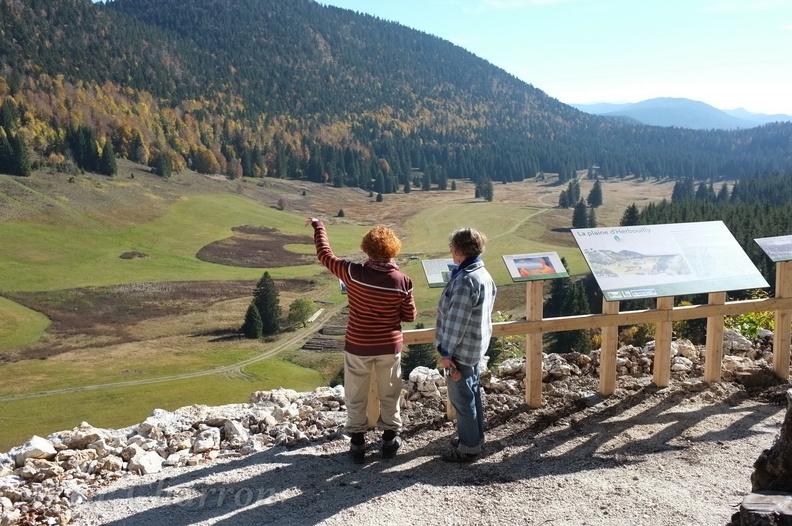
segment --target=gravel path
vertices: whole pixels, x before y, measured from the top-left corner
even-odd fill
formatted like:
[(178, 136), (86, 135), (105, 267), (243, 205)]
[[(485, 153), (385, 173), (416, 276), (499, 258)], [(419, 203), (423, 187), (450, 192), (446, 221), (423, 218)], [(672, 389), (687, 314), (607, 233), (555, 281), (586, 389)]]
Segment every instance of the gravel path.
[(648, 387), (633, 393), (619, 392), (613, 398), (552, 415), (518, 411), (505, 423), (489, 431), (487, 456), (473, 465), (447, 465), (436, 458), (453, 433), (450, 423), (409, 436), (400, 456), (385, 462), (373, 451), (367, 464), (358, 467), (347, 460), (343, 440), (289, 450), (277, 448), (255, 455), (222, 460), (197, 467), (174, 469), (155, 475), (124, 478), (78, 508), (78, 524), (149, 525), (225, 524), (229, 525), (296, 524), (364, 525), (383, 524), (724, 525), (749, 490), (752, 465), (759, 453), (773, 442), (784, 416), (784, 408), (747, 398), (735, 385), (721, 384), (701, 393), (688, 393), (675, 388), (656, 391)]

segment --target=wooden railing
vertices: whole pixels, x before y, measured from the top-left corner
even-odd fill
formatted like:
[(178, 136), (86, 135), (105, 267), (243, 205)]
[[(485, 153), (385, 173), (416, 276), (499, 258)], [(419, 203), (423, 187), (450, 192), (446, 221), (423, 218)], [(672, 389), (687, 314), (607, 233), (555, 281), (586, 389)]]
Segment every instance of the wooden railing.
[[(666, 387), (670, 381), (672, 321), (707, 318), (704, 380), (710, 384), (721, 380), (724, 316), (763, 311), (775, 311), (774, 353), (773, 365), (776, 375), (783, 379), (789, 378), (790, 356), (790, 322), (792, 318), (792, 262), (776, 263), (776, 294), (774, 298), (757, 299), (725, 302), (725, 292), (709, 293), (707, 304), (673, 307), (674, 297), (657, 297), (655, 309), (619, 312), (619, 302), (603, 301), (602, 314), (596, 314), (547, 318), (542, 318), (543, 296), (543, 285), (541, 281), (528, 282), (526, 287), (526, 320), (493, 323), (493, 336), (526, 335), (526, 386), (525, 401), (531, 408), (542, 406), (542, 333), (598, 328), (602, 329), (600, 364), (599, 393), (608, 396), (616, 390), (617, 370), (618, 327), (639, 324), (655, 324), (655, 357), (652, 381), (659, 387)], [(404, 344), (434, 343), (434, 328), (404, 331)]]

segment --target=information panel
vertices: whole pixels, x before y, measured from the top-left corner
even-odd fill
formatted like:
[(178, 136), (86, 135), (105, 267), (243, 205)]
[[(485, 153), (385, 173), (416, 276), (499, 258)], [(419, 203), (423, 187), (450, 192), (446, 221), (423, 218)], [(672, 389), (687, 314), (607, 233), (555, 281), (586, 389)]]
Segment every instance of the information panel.
[(755, 241), (762, 249), (769, 258), (774, 262), (788, 261), (792, 260), (792, 235), (783, 236), (762, 238), (755, 239)]
[(764, 288), (769, 286), (722, 221), (605, 228), (573, 229), (572, 233), (607, 300), (613, 301), (758, 288)]
[(505, 264), (513, 281), (518, 282), (568, 277), (568, 274), (560, 258), (556, 252), (545, 252), (541, 253), (536, 253), (513, 255), (504, 255), (503, 258)]
[(434, 288), (439, 287), (443, 287), (450, 279), (452, 271), (457, 268), (457, 266), (450, 257), (446, 259), (440, 259), (422, 260), (421, 263), (426, 276), (429, 287)]

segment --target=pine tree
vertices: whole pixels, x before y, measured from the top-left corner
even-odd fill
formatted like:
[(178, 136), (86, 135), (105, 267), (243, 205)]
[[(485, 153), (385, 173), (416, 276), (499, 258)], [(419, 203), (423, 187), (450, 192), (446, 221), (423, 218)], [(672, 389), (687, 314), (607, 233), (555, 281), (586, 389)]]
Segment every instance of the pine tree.
[(424, 172), (422, 176), (421, 183), (421, 187), (422, 191), (429, 191), (431, 188), (431, 176), (428, 169)]
[(639, 212), (637, 206), (633, 203), (626, 209), (624, 213), (620, 222), (620, 226), (634, 226), (638, 224), (639, 220)]
[(98, 169), (99, 173), (110, 176), (117, 174), (117, 166), (113, 147), (111, 142), (108, 140), (104, 146)]
[(597, 220), (594, 207), (589, 210), (588, 217), (588, 225), (587, 223), (588, 228), (596, 228), (597, 226)]
[(600, 207), (603, 203), (603, 197), (601, 185), (598, 179), (594, 184), (587, 198), (588, 205), (593, 208)]
[(14, 151), (5, 133), (3, 133), (3, 129), (0, 129), (0, 173), (10, 174), (14, 174)]
[(269, 272), (265, 272), (255, 288), (253, 302), (257, 308), (262, 321), (262, 334), (268, 335), (278, 332), (280, 315), (279, 294), (274, 282), (270, 276)]
[[(578, 330), (576, 331), (565, 331), (556, 333), (554, 342), (550, 347), (551, 351), (556, 353), (577, 352), (587, 354), (591, 351), (591, 343), (590, 332), (587, 330)], [(566, 287), (564, 299), (561, 309), (561, 315), (568, 316), (589, 313), (588, 303), (585, 296), (585, 292), (581, 283), (574, 282)]]
[(31, 175), (30, 155), (27, 147), (23, 139), (19, 134), (10, 136), (9, 143), (12, 155), (9, 168), (11, 169), (8, 171), (14, 175), (27, 177)]
[(263, 323), (257, 307), (256, 307), (255, 303), (251, 303), (246, 312), (244, 323), (241, 329), (245, 337), (249, 339), (261, 339), (263, 332)]
[(569, 203), (567, 195), (567, 192), (562, 190), (559, 196), (558, 206), (561, 208), (567, 208), (569, 207)]
[(586, 228), (588, 225), (588, 215), (586, 206), (582, 199), (575, 205), (573, 212), (572, 221), (572, 228)]
[(483, 196), (487, 201), (491, 202), (494, 197), (494, 187), (492, 182), (488, 177), (484, 179), (483, 188)]
[(411, 186), (409, 178), (406, 179), (403, 186), (403, 192), (406, 194), (411, 192)]
[(0, 127), (2, 127), (8, 132), (10, 132), (16, 128), (16, 122), (19, 116), (16, 105), (13, 99), (7, 97), (0, 107)]
[(728, 203), (730, 198), (728, 186), (725, 182), (718, 192), (716, 199), (717, 203), (721, 204)]
[(456, 181), (454, 180), (452, 180), (451, 183), (451, 189), (452, 191), (456, 191), (457, 189)]
[[(435, 369), (437, 360), (437, 354), (432, 344), (414, 344), (408, 346), (408, 349), (402, 359), (402, 375), (404, 379), (408, 379), (410, 372), (417, 367), (421, 366)], [(417, 323), (415, 329), (423, 329), (425, 324)]]
[(343, 209), (339, 209), (339, 210), (336, 217), (342, 218), (345, 217), (345, 213)]
[(381, 193), (377, 193), (376, 198), (376, 202), (383, 202), (384, 200), (383, 194)]
[(172, 170), (171, 163), (169, 158), (166, 154), (162, 153), (158, 153), (154, 161), (154, 173), (165, 179), (169, 178), (172, 174)]

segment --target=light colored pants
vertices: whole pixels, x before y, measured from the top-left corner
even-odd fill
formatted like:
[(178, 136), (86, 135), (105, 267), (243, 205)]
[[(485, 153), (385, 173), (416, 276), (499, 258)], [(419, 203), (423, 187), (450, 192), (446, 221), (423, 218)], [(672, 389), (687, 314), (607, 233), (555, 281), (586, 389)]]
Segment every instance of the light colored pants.
[(345, 352), (344, 375), (344, 384), (347, 413), (347, 420), (345, 429), (346, 433), (363, 433), (367, 431), (368, 427), (367, 409), (372, 373), (376, 375), (377, 391), (379, 399), (379, 419), (376, 426), (382, 430), (392, 430), (398, 433), (401, 429), (402, 425), (400, 414), (400, 397), (402, 388), (400, 358), (400, 354), (393, 354), (373, 356), (360, 356)]

